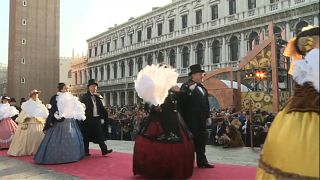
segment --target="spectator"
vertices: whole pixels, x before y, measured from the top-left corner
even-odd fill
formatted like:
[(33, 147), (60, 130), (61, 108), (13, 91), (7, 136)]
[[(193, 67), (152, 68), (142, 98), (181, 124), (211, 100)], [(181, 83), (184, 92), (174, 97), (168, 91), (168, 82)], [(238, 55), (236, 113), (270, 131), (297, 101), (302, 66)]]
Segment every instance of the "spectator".
[(243, 141), (242, 140), (241, 135), (237, 128), (233, 125), (231, 125), (226, 127), (226, 132), (221, 138), (223, 143), (223, 147), (225, 148), (234, 147), (243, 147), (244, 145)]

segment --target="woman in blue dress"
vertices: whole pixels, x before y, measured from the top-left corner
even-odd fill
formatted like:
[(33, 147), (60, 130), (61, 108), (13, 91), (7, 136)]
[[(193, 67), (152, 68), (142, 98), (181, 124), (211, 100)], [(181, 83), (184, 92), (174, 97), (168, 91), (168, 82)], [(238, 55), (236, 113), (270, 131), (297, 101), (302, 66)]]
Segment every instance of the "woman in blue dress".
[(49, 115), (44, 128), (45, 136), (41, 143), (39, 148), (37, 152), (34, 157), (34, 161), (39, 164), (56, 164), (74, 162), (81, 160), (85, 155), (83, 139), (81, 132), (78, 126), (77, 120), (85, 120), (85, 107), (78, 99), (70, 93), (67, 85), (63, 83), (59, 83), (58, 88), (58, 93), (52, 97), (50, 101), (51, 107), (49, 111)]

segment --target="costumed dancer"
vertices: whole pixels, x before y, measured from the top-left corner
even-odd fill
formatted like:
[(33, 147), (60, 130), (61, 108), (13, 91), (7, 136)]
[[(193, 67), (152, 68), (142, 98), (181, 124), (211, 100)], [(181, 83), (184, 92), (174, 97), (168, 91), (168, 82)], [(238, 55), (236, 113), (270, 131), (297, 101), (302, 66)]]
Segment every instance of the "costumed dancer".
[(97, 94), (97, 90), (98, 86), (94, 79), (90, 79), (87, 86), (88, 90), (87, 93), (82, 96), (81, 101), (81, 102), (85, 104), (86, 108), (85, 112), (86, 118), (83, 122), (82, 125), (82, 131), (84, 139), (84, 143), (86, 156), (90, 156), (89, 149), (89, 142), (92, 142), (98, 144), (101, 150), (102, 156), (104, 156), (112, 152), (113, 150), (112, 149), (108, 149), (107, 146), (104, 141), (108, 140), (107, 139), (106, 124), (108, 123), (108, 115), (107, 111), (104, 107), (99, 94)]
[(133, 159), (133, 173), (145, 176), (149, 178), (188, 178), (192, 176), (193, 172), (194, 152), (194, 148), (190, 132), (188, 130), (181, 116), (177, 110), (177, 93), (180, 89), (176, 87), (178, 75), (175, 71), (176, 70), (166, 65), (160, 66), (151, 65), (146, 67), (140, 71), (135, 82), (135, 88), (138, 94), (149, 106), (149, 115), (146, 120), (145, 125), (138, 134), (135, 141)]
[(79, 101), (77, 97), (73, 96), (69, 91), (67, 85), (63, 83), (58, 83), (58, 93), (52, 97), (50, 101), (51, 107), (44, 129), (45, 133), (45, 136), (42, 141), (37, 152), (34, 157), (34, 161), (39, 164), (57, 164), (64, 163), (80, 161), (85, 155), (83, 139), (81, 132), (76, 121), (85, 119), (85, 106)]
[(209, 116), (209, 108), (208, 93), (206, 89), (202, 84), (205, 71), (201, 69), (201, 64), (197, 64), (190, 66), (190, 74), (189, 72), (190, 79), (186, 83), (182, 84), (181, 89), (179, 105), (179, 108), (184, 119), (188, 127), (192, 133), (195, 146), (196, 158), (198, 168), (214, 168), (214, 165), (208, 163), (205, 153), (205, 148), (207, 141), (207, 137), (208, 137), (207, 133), (206, 123)]
[(8, 149), (12, 141), (14, 135), (17, 128), (17, 124), (10, 118), (16, 115), (20, 113), (19, 112), (14, 106), (10, 106), (9, 102), (10, 98), (7, 96), (3, 96), (1, 101), (3, 102), (0, 105), (0, 149)]
[(262, 150), (259, 162), (259, 168), (257, 172), (256, 179), (319, 179), (319, 91), (319, 27), (306, 27), (296, 37), (290, 40), (284, 54), (292, 57), (305, 56), (304, 59), (293, 61), (293, 65), (290, 70), (292, 76), (296, 83), (294, 94), (289, 100), (283, 110), (278, 113), (274, 120), (268, 133), (267, 138)]
[(11, 144), (7, 154), (14, 156), (18, 156), (33, 155), (37, 152), (39, 146), (44, 136), (43, 129), (45, 121), (49, 113), (47, 108), (43, 105), (41, 100), (38, 98), (40, 91), (36, 90), (32, 90), (29, 95), (30, 99), (22, 104), (21, 108), (22, 110), (18, 117), (17, 116), (16, 122), (18, 123), (18, 127), (14, 136)]

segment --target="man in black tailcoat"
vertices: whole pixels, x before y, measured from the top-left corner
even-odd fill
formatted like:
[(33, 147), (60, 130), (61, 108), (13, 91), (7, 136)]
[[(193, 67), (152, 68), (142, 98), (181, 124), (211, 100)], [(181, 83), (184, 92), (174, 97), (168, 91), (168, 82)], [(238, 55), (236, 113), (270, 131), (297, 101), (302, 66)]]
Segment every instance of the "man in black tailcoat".
[(88, 92), (82, 96), (81, 101), (81, 102), (85, 104), (86, 108), (85, 112), (86, 118), (82, 125), (82, 130), (86, 155), (89, 156), (89, 142), (95, 142), (93, 143), (99, 144), (102, 154), (103, 156), (112, 152), (112, 149), (107, 150), (107, 146), (105, 143), (106, 137), (103, 129), (103, 125), (102, 124), (107, 122), (108, 120), (108, 114), (102, 103), (102, 102), (98, 94), (96, 93), (98, 85), (95, 81), (94, 79), (90, 79), (87, 86), (88, 88)]
[(209, 111), (208, 92), (202, 84), (204, 74), (204, 70), (201, 70), (201, 64), (196, 64), (189, 67), (191, 71), (190, 71), (189, 75), (191, 78), (186, 83), (182, 84), (180, 92), (179, 103), (179, 109), (189, 129), (193, 135), (194, 142), (197, 162), (197, 166), (200, 168), (213, 168), (214, 165), (209, 164), (207, 159), (205, 155), (205, 148), (207, 140), (207, 136), (206, 121), (209, 116)]

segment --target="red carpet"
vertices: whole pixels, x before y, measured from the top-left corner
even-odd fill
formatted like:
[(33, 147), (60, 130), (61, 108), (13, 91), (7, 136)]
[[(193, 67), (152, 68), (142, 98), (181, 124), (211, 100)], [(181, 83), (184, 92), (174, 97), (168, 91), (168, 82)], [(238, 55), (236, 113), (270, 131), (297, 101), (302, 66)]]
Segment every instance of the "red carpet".
[[(92, 156), (84, 158), (84, 159), (78, 162), (65, 164), (53, 165), (40, 165), (46, 168), (59, 172), (86, 179), (144, 179), (140, 176), (133, 176), (132, 169), (132, 155), (130, 154), (114, 152), (107, 156), (103, 157), (101, 156), (101, 152), (97, 150), (89, 150)], [(256, 167), (248, 166), (230, 165), (220, 164), (216, 164), (215, 163), (216, 167), (212, 169), (204, 169), (194, 168), (194, 172), (191, 179), (255, 179)], [(21, 160), (29, 163), (33, 163), (32, 156), (25, 156), (23, 157), (15, 157), (15, 159)], [(0, 151), (0, 156), (7, 156), (6, 150)]]

